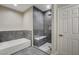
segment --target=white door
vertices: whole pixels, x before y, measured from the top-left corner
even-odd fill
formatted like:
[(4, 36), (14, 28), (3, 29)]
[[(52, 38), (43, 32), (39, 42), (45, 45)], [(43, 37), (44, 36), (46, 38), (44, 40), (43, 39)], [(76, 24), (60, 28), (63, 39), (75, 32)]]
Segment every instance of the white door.
[(59, 8), (59, 18), (58, 27), (59, 25), (58, 34), (59, 32), (58, 36), (59, 40), (58, 38), (58, 42), (57, 46), (59, 54), (79, 54), (79, 5), (75, 5), (71, 6), (62, 8)]

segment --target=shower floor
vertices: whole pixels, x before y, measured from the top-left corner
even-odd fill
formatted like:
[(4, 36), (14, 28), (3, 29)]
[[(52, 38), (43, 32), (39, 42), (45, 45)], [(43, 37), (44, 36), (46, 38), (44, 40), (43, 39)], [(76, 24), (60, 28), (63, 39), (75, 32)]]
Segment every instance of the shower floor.
[(49, 45), (51, 48), (51, 43), (47, 43), (49, 42), (46, 43), (39, 47), (38, 48), (43, 51), (49, 54), (50, 54), (50, 50)]

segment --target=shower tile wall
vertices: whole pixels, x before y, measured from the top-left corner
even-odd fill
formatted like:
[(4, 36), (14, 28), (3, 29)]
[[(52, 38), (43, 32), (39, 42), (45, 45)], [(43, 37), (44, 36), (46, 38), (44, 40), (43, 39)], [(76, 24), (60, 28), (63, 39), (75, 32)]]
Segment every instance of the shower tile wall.
[(51, 14), (51, 11), (47, 11), (46, 13), (45, 11), (44, 22), (44, 26), (45, 34), (47, 34), (51, 31), (51, 27), (52, 17), (48, 14)]
[[(42, 38), (39, 37), (44, 36), (45, 36), (44, 31), (44, 12), (39, 9), (35, 7), (34, 9), (33, 7), (33, 12), (34, 10), (33, 15), (33, 26), (34, 38), (34, 45), (39, 47), (40, 46), (47, 42), (47, 37), (45, 38), (40, 39)], [(39, 40), (35, 39), (38, 38), (39, 38)]]
[(34, 29), (34, 35), (39, 35), (40, 36), (44, 35), (44, 17), (43, 12), (38, 9), (35, 7), (33, 9), (33, 15), (34, 13), (33, 17), (33, 21), (34, 25), (33, 23), (34, 27), (33, 25)]
[(50, 44), (51, 42), (51, 23), (52, 21), (51, 10), (47, 11), (46, 10), (44, 17), (44, 28), (45, 32), (44, 30), (46, 37), (47, 35), (47, 39)]
[(0, 34), (0, 42), (11, 41), (9, 40), (14, 40), (22, 38), (26, 38), (31, 40), (32, 38), (32, 33), (33, 32), (24, 30), (21, 30), (17, 31), (1, 31)]

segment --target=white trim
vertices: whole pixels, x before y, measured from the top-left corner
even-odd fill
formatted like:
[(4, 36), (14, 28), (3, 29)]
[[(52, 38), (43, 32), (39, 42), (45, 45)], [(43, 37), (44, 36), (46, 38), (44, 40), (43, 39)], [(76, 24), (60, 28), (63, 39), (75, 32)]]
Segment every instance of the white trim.
[[(33, 24), (32, 27), (32, 41), (31, 39), (32, 43), (31, 41), (32, 44), (30, 45), (34, 46), (33, 43), (33, 35), (34, 37), (33, 32)], [(33, 5), (32, 7), (32, 18), (33, 16)], [(32, 25), (33, 23), (33, 17), (32, 19)]]
[[(56, 50), (57, 49), (57, 42), (56, 41), (57, 41), (57, 5), (56, 4), (54, 5), (54, 22), (52, 21), (52, 29), (53, 31), (52, 31), (52, 53), (51, 54), (56, 54), (57, 51)], [(53, 24), (54, 23), (54, 24)], [(54, 30), (53, 29), (54, 29)], [(54, 36), (53, 36), (54, 35)]]
[(57, 24), (57, 42), (56, 40), (57, 43), (57, 47), (56, 45), (57, 49), (57, 54), (59, 54), (58, 47), (59, 35), (59, 8), (57, 8), (57, 14), (58, 12), (57, 21), (58, 21)]

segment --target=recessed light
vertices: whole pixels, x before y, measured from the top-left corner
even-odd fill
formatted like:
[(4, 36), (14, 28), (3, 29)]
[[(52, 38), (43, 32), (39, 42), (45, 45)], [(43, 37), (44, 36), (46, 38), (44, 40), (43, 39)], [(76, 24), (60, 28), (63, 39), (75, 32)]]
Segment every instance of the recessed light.
[(14, 6), (18, 6), (18, 4), (13, 4)]

